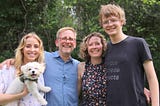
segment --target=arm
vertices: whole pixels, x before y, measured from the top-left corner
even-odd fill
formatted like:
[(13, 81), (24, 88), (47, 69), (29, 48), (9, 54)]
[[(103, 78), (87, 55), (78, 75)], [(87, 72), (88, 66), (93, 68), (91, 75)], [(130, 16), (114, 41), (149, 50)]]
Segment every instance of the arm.
[(147, 61), (145, 61), (143, 65), (147, 78), (149, 85), (150, 92), (151, 96), (151, 102), (152, 106), (159, 106), (159, 85), (158, 81), (154, 67), (153, 62), (149, 60)]
[(0, 63), (0, 69), (2, 69), (2, 67), (6, 64), (7, 65), (7, 69), (11, 66), (9, 65), (13, 65), (15, 61), (15, 59), (13, 58), (9, 58), (11, 59), (7, 59)]
[(80, 96), (81, 89), (82, 83), (82, 78), (85, 67), (85, 64), (86, 63), (82, 62), (78, 64), (78, 95)]
[(28, 91), (26, 87), (24, 88), (26, 89), (22, 90), (24, 91), (18, 94), (2, 94), (1, 92), (0, 97), (0, 105), (3, 105), (10, 102), (21, 98), (27, 95), (28, 93)]

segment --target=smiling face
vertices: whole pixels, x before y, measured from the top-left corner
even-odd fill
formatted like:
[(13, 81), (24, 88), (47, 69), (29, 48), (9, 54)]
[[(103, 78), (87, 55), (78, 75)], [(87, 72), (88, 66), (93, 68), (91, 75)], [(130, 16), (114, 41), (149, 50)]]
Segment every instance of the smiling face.
[(89, 40), (87, 45), (88, 49), (88, 54), (89, 54), (91, 58), (101, 58), (103, 50), (103, 46), (100, 38), (96, 36), (92, 36)]
[(100, 24), (103, 28), (105, 32), (110, 36), (108, 37), (114, 37), (118, 35), (121, 35), (123, 33), (122, 30), (123, 25), (127, 24), (126, 23), (125, 13), (123, 8), (122, 8), (118, 5), (113, 4), (109, 4), (107, 5), (101, 5), (101, 8), (99, 14), (99, 20)]
[(35, 61), (39, 56), (40, 54), (40, 45), (37, 39), (33, 37), (28, 37), (26, 40), (24, 47), (22, 50), (24, 56), (23, 59), (24, 63)]
[(116, 35), (120, 35), (118, 34), (122, 33), (122, 28), (124, 23), (122, 22), (124, 21), (122, 21), (118, 18), (114, 16), (109, 16), (111, 17), (102, 17), (102, 26), (105, 32), (111, 37)]
[(65, 55), (70, 56), (72, 51), (73, 51), (76, 46), (76, 37), (74, 32), (70, 30), (65, 30), (60, 33), (58, 38), (57, 38), (55, 43), (58, 48), (59, 48), (59, 52), (61, 55)]
[(45, 67), (44, 66), (44, 65), (37, 62), (29, 62), (26, 64), (21, 66), (22, 73), (24, 74), (25, 78), (33, 79), (37, 79), (41, 73), (43, 73)]

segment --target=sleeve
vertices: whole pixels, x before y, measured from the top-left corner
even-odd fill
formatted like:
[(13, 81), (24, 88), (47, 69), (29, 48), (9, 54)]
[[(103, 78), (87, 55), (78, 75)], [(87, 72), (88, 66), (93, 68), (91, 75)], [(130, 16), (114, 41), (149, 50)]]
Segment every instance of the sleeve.
[(0, 93), (5, 93), (5, 92), (7, 89), (10, 83), (15, 77), (15, 70), (12, 66), (8, 69), (7, 70), (5, 65), (2, 69), (1, 71), (0, 69)]
[(4, 93), (4, 88), (5, 88), (3, 75), (2, 70), (0, 70), (0, 93)]
[(152, 56), (150, 51), (148, 43), (142, 38), (141, 39), (139, 43), (140, 43), (140, 47), (139, 45), (140, 49), (139, 47), (140, 51), (139, 49), (140, 53), (141, 61), (143, 62), (147, 60), (152, 60)]

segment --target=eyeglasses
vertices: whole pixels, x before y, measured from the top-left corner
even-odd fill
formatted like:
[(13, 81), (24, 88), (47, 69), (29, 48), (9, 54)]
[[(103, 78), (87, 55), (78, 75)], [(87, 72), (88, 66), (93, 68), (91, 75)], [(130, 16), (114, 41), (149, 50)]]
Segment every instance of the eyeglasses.
[(103, 25), (106, 25), (115, 23), (119, 21), (120, 20), (114, 19), (108, 19), (110, 20), (105, 20), (103, 23)]
[(67, 40), (71, 42), (75, 41), (75, 38), (68, 37), (70, 38), (65, 37), (63, 38), (57, 38), (60, 39), (62, 41), (67, 41)]

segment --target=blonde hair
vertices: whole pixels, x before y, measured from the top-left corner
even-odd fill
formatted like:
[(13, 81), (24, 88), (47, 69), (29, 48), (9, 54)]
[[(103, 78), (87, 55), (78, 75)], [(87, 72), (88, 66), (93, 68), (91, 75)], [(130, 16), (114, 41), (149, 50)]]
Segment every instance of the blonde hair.
[(60, 29), (57, 31), (56, 37), (59, 38), (60, 33), (61, 33), (67, 30), (71, 30), (74, 34), (76, 39), (77, 34), (76, 30), (74, 28), (70, 27), (64, 27)]
[(42, 40), (41, 40), (35, 32), (30, 32), (32, 33), (29, 33), (23, 36), (16, 50), (15, 51), (15, 64), (14, 64), (17, 71), (17, 75), (20, 75), (21, 73), (20, 68), (23, 63), (23, 60), (24, 56), (23, 52), (22, 52), (26, 44), (26, 40), (31, 37), (33, 37), (38, 40), (40, 49), (40, 53), (39, 57), (34, 61), (36, 61), (40, 63), (44, 63), (44, 49)]
[(102, 56), (103, 58), (106, 50), (107, 42), (105, 38), (102, 34), (97, 32), (94, 32), (90, 34), (85, 37), (80, 45), (80, 50), (79, 57), (82, 59), (86, 61), (89, 61), (90, 60), (90, 56), (87, 49), (88, 49), (87, 46), (88, 48), (88, 43), (91, 38), (97, 36), (95, 37), (99, 37), (101, 40), (101, 44), (102, 42), (103, 48)]
[(107, 18), (111, 16), (113, 16), (118, 17), (125, 25), (126, 23), (126, 21), (124, 9), (119, 6), (120, 5), (113, 4), (110, 4), (106, 5), (101, 5), (101, 8), (99, 14), (99, 22), (102, 27), (102, 17), (106, 17)]

